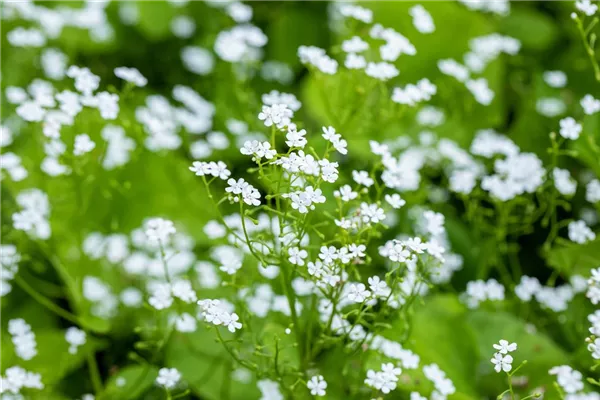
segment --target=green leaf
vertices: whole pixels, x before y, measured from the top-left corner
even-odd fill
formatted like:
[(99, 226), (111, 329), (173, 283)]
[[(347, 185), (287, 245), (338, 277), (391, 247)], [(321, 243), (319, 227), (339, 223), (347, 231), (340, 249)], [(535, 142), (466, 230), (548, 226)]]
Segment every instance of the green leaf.
[(522, 390), (522, 394), (528, 393), (535, 387), (551, 387), (554, 378), (548, 374), (548, 370), (554, 366), (570, 363), (568, 355), (549, 338), (541, 332), (535, 332), (535, 328), (529, 326), (523, 321), (508, 313), (499, 311), (485, 311), (479, 310), (469, 312), (466, 319), (476, 334), (476, 341), (481, 357), (480, 361), (481, 365), (480, 371), (482, 375), (481, 384), (483, 392), (491, 397), (497, 395), (506, 389), (506, 378), (494, 371), (489, 361), (495, 352), (492, 345), (502, 339), (517, 343), (518, 347), (516, 351), (512, 353), (514, 360), (513, 367), (515, 368), (526, 359), (528, 363), (517, 373), (517, 376), (528, 376), (528, 385)]
[(170, 23), (176, 12), (169, 2), (138, 2), (139, 18), (137, 26), (140, 31), (147, 37), (152, 40), (158, 40), (170, 36)]
[[(158, 374), (158, 368), (151, 365), (134, 365), (125, 367), (116, 374), (110, 377), (105, 386), (105, 390), (99, 398), (99, 400), (132, 400), (137, 399), (146, 391), (153, 386), (155, 380)], [(124, 379), (124, 383), (120, 382)]]
[(23, 360), (17, 357), (14, 351), (14, 346), (5, 342), (3, 346), (3, 368), (7, 368), (14, 365), (18, 365), (29, 371), (40, 373), (42, 378), (43, 385), (49, 386), (61, 380), (64, 376), (80, 367), (85, 361), (87, 354), (95, 352), (105, 346), (98, 340), (88, 336), (85, 344), (77, 349), (75, 354), (68, 353), (69, 345), (65, 339), (65, 332), (61, 330), (36, 330), (35, 333), (38, 354), (30, 360)]
[[(212, 330), (207, 330), (201, 326), (196, 332), (187, 334), (178, 333), (173, 336), (166, 349), (165, 360), (165, 366), (172, 367), (178, 369), (192, 390), (204, 399), (211, 400), (223, 399), (228, 392), (231, 399), (246, 399), (259, 397), (255, 382), (243, 383), (234, 380), (233, 371), (239, 367), (220, 343), (216, 343), (215, 334)], [(225, 340), (230, 339), (230, 335), (223, 335)]]
[[(474, 378), (477, 374), (477, 364), (478, 354), (473, 331), (464, 318), (465, 308), (454, 295), (436, 295), (427, 300), (424, 305), (416, 307), (412, 321), (412, 331), (406, 346), (421, 357), (420, 366), (435, 362), (455, 384), (457, 395), (475, 398), (477, 393), (475, 389)], [(388, 333), (387, 337), (393, 340), (398, 340)]]
[(501, 19), (500, 28), (502, 33), (520, 40), (524, 48), (535, 50), (543, 50), (549, 48), (555, 42), (558, 32), (557, 26), (551, 18), (547, 15), (530, 8), (520, 7), (514, 7), (506, 18)]
[(571, 276), (576, 274), (588, 276), (591, 269), (600, 266), (600, 239), (595, 240), (584, 244), (569, 242), (562, 244), (556, 244), (549, 252), (546, 259), (549, 266), (566, 275)]

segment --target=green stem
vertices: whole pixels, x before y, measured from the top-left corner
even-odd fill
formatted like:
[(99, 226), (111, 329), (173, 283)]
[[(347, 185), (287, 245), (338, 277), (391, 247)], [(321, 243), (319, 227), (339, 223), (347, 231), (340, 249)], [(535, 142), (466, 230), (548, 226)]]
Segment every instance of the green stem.
[(39, 303), (45, 307), (59, 316), (71, 322), (82, 326), (84, 325), (77, 316), (63, 309), (52, 302), (39, 293), (33, 288), (24, 280), (21, 277), (17, 276), (13, 279), (17, 284), (20, 287)]

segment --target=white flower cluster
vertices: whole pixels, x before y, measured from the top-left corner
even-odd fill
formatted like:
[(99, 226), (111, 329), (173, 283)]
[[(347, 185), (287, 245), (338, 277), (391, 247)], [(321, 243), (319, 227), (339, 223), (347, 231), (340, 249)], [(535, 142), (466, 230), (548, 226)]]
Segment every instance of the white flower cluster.
[(505, 299), (505, 290), (504, 286), (494, 279), (490, 279), (487, 281), (479, 280), (467, 282), (466, 292), (464, 294), (464, 301), (469, 308), (477, 308), (483, 301), (501, 301)]
[(511, 371), (512, 367), (513, 357), (509, 353), (514, 351), (518, 348), (516, 343), (510, 343), (503, 339), (499, 341), (499, 344), (494, 344), (493, 348), (497, 350), (494, 354), (492, 359), (490, 360), (494, 366), (495, 371), (498, 373), (502, 371), (507, 372)]
[(582, 278), (584, 282), (583, 289), (579, 284), (577, 279), (572, 279), (573, 284), (563, 284), (555, 287), (547, 286), (542, 286), (537, 278), (527, 276), (523, 275), (519, 283), (515, 288), (515, 293), (518, 298), (525, 302), (530, 301), (534, 298), (544, 307), (555, 312), (561, 312), (566, 310), (570, 301), (574, 298), (575, 294), (585, 290), (585, 280)]
[(432, 399), (446, 399), (446, 397), (451, 395), (455, 393), (456, 391), (455, 387), (452, 381), (446, 376), (445, 372), (440, 369), (438, 365), (434, 363), (435, 364), (424, 365), (423, 370), (425, 377), (433, 383), (435, 389), (432, 394)]
[(590, 0), (576, 0), (575, 5), (576, 9), (580, 11), (587, 16), (592, 16), (597, 12), (598, 8), (599, 7)]
[(416, 85), (410, 84), (407, 85), (403, 88), (398, 87), (394, 88), (392, 95), (392, 101), (401, 104), (405, 104), (411, 106), (415, 106), (417, 103), (430, 100), (432, 96), (436, 94), (438, 88), (426, 78), (417, 81)]
[(421, 5), (415, 5), (409, 9), (409, 14), (411, 15), (415, 28), (421, 33), (427, 34), (435, 32), (435, 25), (433, 19), (428, 11)]
[(226, 188), (226, 192), (230, 194), (230, 200), (234, 202), (239, 202), (241, 198), (245, 204), (249, 205), (254, 206), (259, 206), (261, 203), (260, 199), (261, 197), (260, 192), (253, 186), (247, 182), (242, 178), (237, 180), (230, 178), (227, 182), (229, 186)]
[(229, 331), (233, 333), (237, 330), (241, 329), (243, 325), (239, 322), (239, 316), (234, 312), (232, 312), (231, 307), (226, 303), (217, 299), (206, 299), (202, 300), (199, 300), (198, 303), (202, 311), (202, 315), (204, 320), (216, 326), (224, 325)]
[(501, 15), (507, 15), (510, 10), (510, 4), (509, 0), (481, 0), (477, 1), (467, 0), (459, 0), (459, 2), (466, 6), (469, 9)]
[(257, 27), (250, 24), (238, 25), (228, 30), (223, 30), (218, 34), (214, 44), (214, 52), (223, 60), (232, 63), (257, 61), (261, 58), (262, 54), (261, 50), (266, 44), (268, 40), (267, 36)]
[(11, 244), (0, 244), (0, 298), (11, 292), (12, 287), (10, 282), (18, 272), (19, 267), (19, 263), (21, 260), (21, 256), (18, 252), (16, 246)]
[(568, 226), (568, 235), (570, 240), (576, 243), (583, 244), (595, 240), (596, 236), (595, 234), (587, 225), (584, 220), (579, 220), (570, 222)]
[(86, 332), (76, 327), (71, 327), (66, 330), (65, 339), (69, 345), (69, 354), (76, 354), (78, 348), (86, 343)]
[(152, 281), (147, 284), (147, 289), (151, 296), (148, 301), (151, 306), (158, 310), (168, 309), (174, 302), (174, 297), (179, 299), (184, 302), (190, 304), (197, 301), (197, 296), (189, 280), (178, 278), (171, 283), (167, 282), (162, 282)]
[(17, 197), (16, 201), (22, 209), (22, 210), (12, 215), (13, 226), (15, 229), (24, 231), (33, 238), (37, 238), (45, 240), (51, 237), (51, 229), (49, 221), (50, 207), (48, 196), (39, 189), (29, 189), (21, 192)]
[(144, 142), (146, 149), (156, 152), (165, 149), (172, 150), (177, 149), (181, 146), (182, 142), (179, 132), (182, 126), (189, 133), (195, 135), (206, 133), (211, 129), (215, 112), (215, 106), (206, 100), (199, 94), (191, 88), (183, 85), (176, 85), (172, 91), (172, 97), (185, 107), (173, 107), (166, 98), (160, 95), (151, 95), (147, 97), (145, 106), (136, 108), (136, 120), (143, 125), (145, 130), (148, 135)]
[(257, 382), (257, 386), (261, 394), (261, 400), (284, 400), (284, 397), (279, 388), (279, 384), (275, 381), (267, 379), (262, 379)]
[(324, 49), (313, 46), (300, 46), (298, 49), (298, 56), (302, 64), (313, 66), (324, 74), (333, 75), (337, 72), (338, 66), (337, 61), (328, 56)]
[(559, 387), (568, 395), (575, 394), (582, 391), (584, 388), (583, 375), (578, 371), (567, 365), (559, 365), (561, 366), (556, 366), (549, 370), (549, 375), (556, 375), (557, 383)]
[(45, 45), (47, 39), (56, 39), (60, 37), (64, 28), (70, 27), (88, 31), (90, 38), (95, 42), (106, 42), (114, 36), (113, 28), (109, 23), (105, 8), (109, 4), (105, 2), (85, 2), (82, 7), (77, 8), (69, 7), (64, 8), (48, 7), (30, 2), (7, 2), (3, 7), (3, 18), (12, 19), (16, 17), (37, 24), (41, 29), (33, 28), (28, 29), (18, 28), (6, 35), (13, 46), (34, 47), (41, 47)]
[(17, 396), (23, 388), (30, 389), (44, 389), (44, 386), (41, 380), (41, 374), (30, 372), (18, 366), (14, 366), (6, 369), (3, 377), (0, 377), (0, 393), (11, 393)]
[(21, 161), (21, 157), (12, 152), (8, 152), (0, 155), (0, 171), (3, 170), (7, 171), (8, 174), (12, 180), (16, 182), (21, 181), (28, 176), (28, 171), (23, 166)]
[(587, 347), (593, 359), (600, 360), (600, 310), (596, 310), (594, 313), (589, 315), (588, 320), (591, 325), (589, 329), (591, 336), (586, 339), (588, 343)]
[(114, 125), (107, 125), (101, 130), (101, 135), (107, 144), (104, 158), (102, 164), (107, 171), (127, 164), (130, 159), (130, 154), (136, 147), (135, 141), (125, 135), (125, 131), (122, 127)]
[(15, 347), (15, 352), (18, 357), (24, 360), (30, 360), (37, 355), (37, 345), (35, 335), (31, 329), (31, 326), (25, 322), (25, 320), (20, 318), (16, 319), (12, 319), (8, 321), (8, 331), (12, 336), (12, 341)]
[(118, 299), (112, 292), (112, 287), (98, 278), (93, 276), (85, 276), (82, 283), (83, 289), (83, 297), (91, 303), (92, 303), (92, 307), (91, 311), (93, 315), (103, 318), (108, 318), (114, 316), (117, 310), (118, 304)]
[(368, 386), (381, 391), (383, 394), (387, 394), (396, 389), (399, 375), (400, 376), (403, 370), (392, 363), (385, 363), (381, 365), (381, 371), (377, 371), (370, 369), (367, 372), (367, 377), (364, 382)]

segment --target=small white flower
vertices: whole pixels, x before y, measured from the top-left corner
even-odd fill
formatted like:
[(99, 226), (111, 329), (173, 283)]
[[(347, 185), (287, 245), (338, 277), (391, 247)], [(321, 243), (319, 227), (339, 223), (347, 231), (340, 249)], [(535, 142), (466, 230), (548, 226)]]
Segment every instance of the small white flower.
[(146, 221), (144, 225), (145, 233), (150, 243), (155, 244), (160, 244), (164, 245), (168, 243), (169, 238), (177, 232), (172, 221), (161, 218), (153, 218)]
[(80, 156), (87, 153), (92, 151), (96, 147), (96, 143), (90, 139), (89, 135), (85, 134), (80, 134), (75, 137), (74, 149), (73, 154), (76, 156)]
[(400, 195), (399, 194), (395, 194), (389, 195), (387, 193), (384, 197), (385, 201), (389, 204), (395, 209), (399, 209), (406, 204), (406, 201), (402, 199)]
[(509, 372), (512, 368), (513, 357), (510, 355), (504, 355), (504, 356), (500, 353), (495, 353), (492, 359), (490, 360), (494, 366), (495, 371), (499, 373), (499, 372), (503, 371), (505, 372)]
[(506, 340), (503, 339), (499, 341), (499, 344), (494, 344), (493, 347), (495, 349), (501, 354), (506, 354), (510, 352), (514, 351), (518, 348), (516, 343), (510, 343)]
[(370, 177), (368, 172), (366, 171), (358, 171), (354, 170), (356, 171), (352, 171), (352, 175), (355, 182), (366, 187), (370, 187), (374, 184), (374, 180)]
[(339, 188), (339, 190), (334, 191), (334, 196), (341, 199), (343, 202), (347, 202), (355, 199), (358, 197), (358, 193), (354, 192), (351, 187), (350, 185), (343, 185), (343, 186)]
[(115, 68), (114, 72), (117, 77), (134, 84), (135, 86), (142, 87), (146, 86), (147, 82), (148, 82), (146, 78), (142, 75), (138, 69), (134, 68), (123, 67)]
[(366, 290), (366, 286), (362, 283), (357, 284), (351, 284), (349, 290), (347, 297), (350, 301), (358, 303), (362, 303), (365, 299), (371, 296), (371, 292), (368, 290)]
[(77, 348), (86, 343), (86, 333), (82, 330), (75, 327), (71, 327), (66, 330), (65, 337), (66, 341), (70, 344), (69, 353), (74, 354), (77, 352)]
[(578, 139), (580, 134), (582, 131), (582, 126), (576, 122), (574, 118), (570, 117), (565, 118), (560, 120), (559, 125), (560, 123), (560, 134), (563, 138), (574, 140)]
[(172, 389), (177, 385), (181, 378), (181, 374), (177, 369), (173, 368), (160, 368), (158, 376), (156, 379), (156, 383), (161, 386), (168, 389)]
[(307, 382), (307, 387), (310, 391), (312, 396), (325, 396), (326, 394), (327, 383), (322, 375), (314, 376)]
[(595, 234), (586, 224), (583, 220), (573, 221), (574, 222), (569, 223), (568, 228), (568, 233), (569, 239), (576, 243), (583, 244), (596, 238)]
[(304, 260), (308, 255), (307, 251), (299, 248), (297, 247), (293, 247), (289, 249), (288, 248), (288, 252), (289, 258), (288, 259), (292, 264), (302, 266), (305, 264)]

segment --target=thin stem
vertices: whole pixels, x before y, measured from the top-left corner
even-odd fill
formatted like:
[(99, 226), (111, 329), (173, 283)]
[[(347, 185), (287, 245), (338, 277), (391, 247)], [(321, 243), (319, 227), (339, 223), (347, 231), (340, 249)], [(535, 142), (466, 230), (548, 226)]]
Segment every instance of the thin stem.
[(13, 279), (17, 284), (20, 287), (39, 303), (45, 307), (59, 316), (73, 323), (83, 326), (84, 324), (77, 316), (63, 309), (52, 302), (39, 293), (33, 288), (24, 280), (21, 277), (17, 276)]

